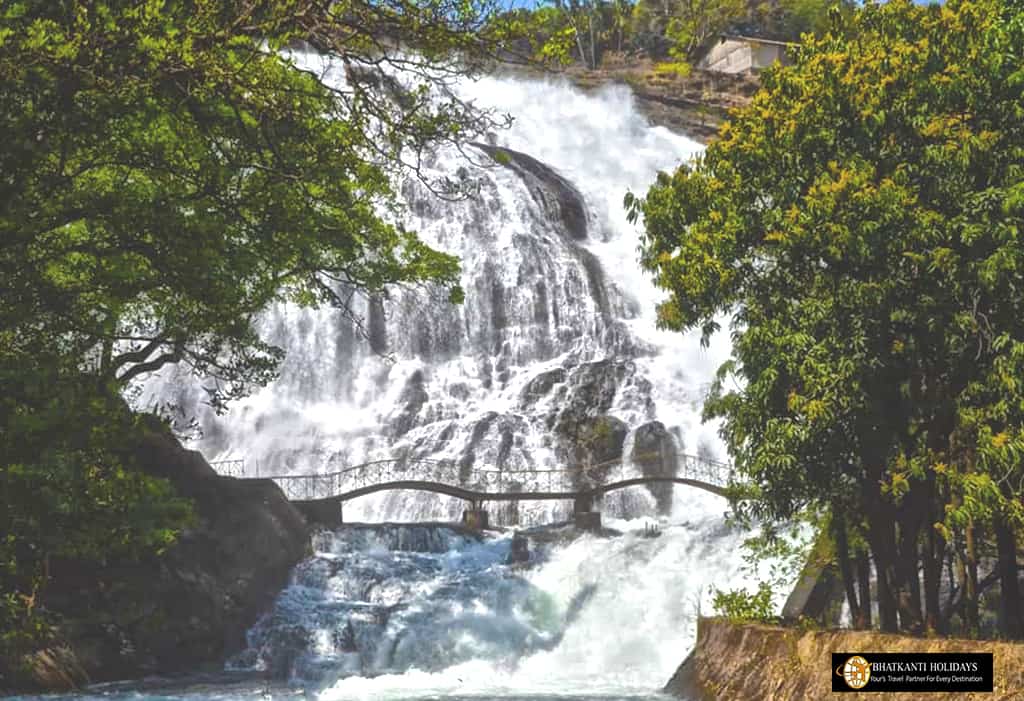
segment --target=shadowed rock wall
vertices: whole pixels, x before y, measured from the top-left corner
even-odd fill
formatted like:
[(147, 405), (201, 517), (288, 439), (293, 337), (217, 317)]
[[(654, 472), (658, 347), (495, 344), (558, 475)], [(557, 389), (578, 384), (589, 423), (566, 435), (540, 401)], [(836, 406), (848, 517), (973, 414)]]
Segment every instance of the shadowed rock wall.
[(244, 647), (246, 630), (269, 605), (288, 580), (291, 569), (310, 551), (307, 522), (271, 480), (242, 480), (219, 476), (197, 452), (185, 450), (174, 438), (161, 431), (144, 437), (140, 454), (145, 470), (171, 481), (180, 494), (193, 500), (197, 521), (166, 554), (139, 562), (107, 562), (106, 566), (68, 562), (53, 563), (45, 605), (63, 618), (54, 647), (29, 655), (29, 677), (3, 680), (0, 685), (58, 691), (91, 682), (222, 668), (224, 658)]

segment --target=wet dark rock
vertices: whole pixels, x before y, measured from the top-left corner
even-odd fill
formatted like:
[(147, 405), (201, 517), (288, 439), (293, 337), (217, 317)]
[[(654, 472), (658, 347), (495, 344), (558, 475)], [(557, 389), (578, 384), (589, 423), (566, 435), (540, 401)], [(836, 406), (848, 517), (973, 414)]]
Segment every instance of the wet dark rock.
[(522, 394), (522, 399), (524, 404), (528, 404), (548, 394), (555, 385), (565, 381), (568, 373), (564, 368), (555, 368), (540, 373), (530, 380), (524, 388)]
[[(678, 451), (673, 436), (660, 421), (652, 421), (640, 426), (635, 430), (633, 446), (629, 456), (631, 462), (640, 467), (643, 476), (674, 477), (677, 469)], [(673, 491), (673, 485), (667, 484), (652, 484), (645, 486), (655, 498), (659, 514), (668, 514), (671, 510)]]
[(459, 472), (461, 481), (466, 482), (470, 479), (476, 458), (476, 450), (479, 445), (490, 428), (491, 423), (498, 417), (497, 412), (487, 412), (476, 424), (473, 429), (470, 440), (459, 459)]
[[(549, 166), (529, 155), (507, 148), (478, 143), (472, 144), (507, 168), (519, 175), (529, 191), (532, 198), (551, 221), (560, 221), (562, 234), (570, 245), (570, 251), (577, 259), (585, 279), (579, 281), (580, 285), (586, 288), (605, 321), (609, 321), (611, 309), (604, 272), (596, 256), (577, 243), (588, 238), (588, 218), (584, 199), (574, 185)], [(547, 289), (543, 288), (538, 294), (538, 302), (543, 304), (543, 311), (534, 314), (547, 321)], [(497, 307), (492, 289), (492, 306)]]
[[(586, 468), (600, 465), (600, 469), (590, 471), (594, 479), (603, 479), (611, 466), (610, 464), (622, 459), (624, 442), (629, 430), (628, 426), (620, 419), (607, 415), (590, 416), (584, 415), (565, 419), (559, 426), (559, 430), (567, 446), (567, 460), (571, 466)], [(576, 487), (585, 486), (578, 478)]]
[(535, 292), (535, 301), (534, 320), (538, 325), (545, 326), (549, 323), (550, 318), (549, 313), (549, 301), (546, 283), (542, 280), (536, 283)]
[(496, 463), (496, 467), (500, 469), (504, 468), (506, 462), (512, 450), (514, 442), (514, 434), (510, 427), (506, 427), (501, 430), (501, 436)]
[(382, 299), (378, 294), (370, 297), (368, 308), (367, 331), (368, 339), (371, 349), (375, 353), (383, 355), (388, 352), (388, 345), (386, 319)]
[(581, 247), (576, 247), (575, 252), (586, 274), (589, 289), (597, 307), (606, 320), (610, 322), (610, 305), (606, 288), (604, 273), (599, 261), (593, 253)]
[(421, 410), (429, 399), (428, 395), (424, 386), (424, 379), (422, 371), (417, 370), (410, 375), (398, 401), (405, 404), (402, 409), (392, 422), (392, 429), (395, 437), (400, 437), (404, 435), (415, 425)]
[(454, 435), (457, 428), (456, 422), (452, 421), (447, 423), (447, 424), (438, 435), (433, 450), (438, 451), (451, 440)]
[(548, 418), (548, 424), (557, 434), (574, 439), (580, 432), (581, 422), (603, 415), (610, 409), (619, 390), (626, 380), (634, 375), (635, 369), (631, 362), (609, 359), (583, 363), (570, 369), (565, 382), (567, 395), (560, 401), (558, 410)]
[(636, 371), (630, 362), (608, 359), (584, 363), (572, 370), (569, 379), (571, 401), (577, 411), (581, 408), (590, 414), (604, 413), (611, 407), (618, 389), (627, 376), (631, 375)]
[(471, 393), (471, 391), (468, 385), (462, 382), (455, 382), (448, 385), (447, 388), (448, 393), (452, 398), (464, 401), (468, 399)]
[(475, 142), (473, 145), (491, 157), (498, 163), (507, 167), (520, 175), (528, 187), (537, 204), (554, 217), (561, 219), (567, 233), (573, 240), (582, 240), (587, 238), (587, 217), (582, 196), (573, 184), (557, 173), (554, 169), (529, 155), (509, 149)]
[(506, 564), (519, 564), (529, 562), (530, 558), (529, 540), (525, 535), (518, 532), (514, 532), (509, 555), (506, 560)]
[(285, 498), (279, 487), (271, 480), (240, 480), (218, 475), (198, 452), (186, 450), (160, 428), (153, 427), (141, 440), (140, 457), (146, 471), (169, 480), (181, 495), (193, 500), (197, 520), (164, 555), (149, 557), (139, 562), (119, 561), (99, 565), (65, 561), (54, 561), (45, 605), (64, 618), (57, 633), (76, 663), (67, 665), (67, 675), (80, 682), (79, 668), (93, 682), (221, 668), (224, 659), (245, 647), (245, 633), (288, 581), (290, 571), (309, 551), (308, 527), (302, 516)]

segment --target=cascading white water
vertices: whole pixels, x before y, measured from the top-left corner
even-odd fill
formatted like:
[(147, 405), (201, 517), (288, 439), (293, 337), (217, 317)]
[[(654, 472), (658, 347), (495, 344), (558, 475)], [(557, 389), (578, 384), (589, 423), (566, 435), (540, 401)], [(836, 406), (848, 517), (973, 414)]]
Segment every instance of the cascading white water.
[[(676, 473), (682, 452), (724, 458), (714, 425), (700, 423), (700, 405), (708, 383), (729, 349), (724, 334), (703, 350), (697, 336), (658, 331), (653, 320), (659, 294), (637, 264), (638, 232), (627, 223), (621, 200), (628, 189), (642, 194), (656, 174), (699, 152), (699, 144), (646, 122), (625, 86), (585, 94), (562, 81), (492, 76), (462, 87), (464, 96), (515, 116), (514, 127), (469, 150), (490, 167), (476, 168), (454, 153), (439, 153), (428, 167), (440, 175), (462, 168), (479, 183), (479, 195), (456, 203), (437, 200), (412, 179), (401, 188), (409, 209), (406, 224), (434, 246), (461, 256), (466, 303), (456, 308), (430, 290), (407, 290), (363, 303), (368, 339), (337, 311), (276, 306), (261, 321), (264, 336), (288, 352), (278, 380), (218, 418), (203, 408), (199, 384), (170, 370), (148, 383), (146, 401), (175, 404), (198, 416), (204, 435), (194, 445), (211, 460), (244, 459), (248, 475), (322, 473), (379, 458), (427, 458), (453, 461), (468, 480), (482, 466), (514, 472), (622, 458), (614, 476)], [(709, 608), (710, 587), (740, 586), (740, 534), (724, 527), (724, 500), (689, 488), (634, 488), (603, 503), (604, 520), (627, 531), (616, 539), (591, 536), (547, 547), (534, 567), (519, 570), (505, 565), (509, 536), (474, 542), (439, 527), (353, 529), (319, 537), (316, 555), (299, 566), (274, 608), (250, 633), (250, 648), (231, 663), (320, 688), (322, 699), (489, 698), (653, 698), (692, 645), (697, 607)], [(346, 520), (393, 521), (455, 520), (464, 504), (435, 494), (392, 491), (346, 503)], [(560, 519), (572, 505), (539, 501), (495, 514), (503, 523), (538, 524)], [(663, 535), (645, 539), (638, 521), (613, 521), (658, 515)]]
[[(491, 167), (475, 168), (457, 153), (441, 152), (427, 169), (440, 176), (461, 170), (479, 183), (479, 194), (459, 203), (440, 201), (413, 179), (401, 188), (409, 209), (406, 224), (434, 246), (461, 256), (466, 303), (455, 307), (430, 290), (399, 291), (386, 300), (363, 301), (368, 340), (340, 312), (280, 305), (266, 312), (261, 323), (264, 336), (288, 352), (278, 380), (218, 418), (202, 404), (199, 384), (168, 369), (148, 384), (146, 402), (171, 403), (198, 417), (204, 434), (195, 444), (210, 460), (243, 459), (248, 475), (322, 473), (385, 457), (453, 460), (465, 477), (482, 467), (512, 472), (623, 458), (627, 472), (674, 474), (678, 453), (723, 457), (713, 426), (700, 423), (700, 401), (713, 372), (728, 352), (727, 338), (703, 350), (695, 337), (657, 331), (653, 320), (659, 294), (637, 264), (638, 231), (627, 223), (621, 200), (627, 189), (642, 193), (658, 170), (671, 168), (700, 149), (697, 143), (646, 122), (625, 86), (584, 94), (561, 81), (492, 76), (461, 86), (465, 97), (515, 116), (513, 128), (495, 135), (494, 143), (508, 148), (500, 166), (488, 158), (489, 145), (466, 149)], [(463, 505), (436, 495), (386, 492), (346, 504), (346, 518), (409, 520), (452, 518)], [(540, 522), (566, 514), (566, 504), (523, 503), (515, 516), (522, 522)], [(603, 431), (612, 436), (589, 447), (580, 437)], [(670, 497), (663, 493), (658, 503), (665, 514)]]

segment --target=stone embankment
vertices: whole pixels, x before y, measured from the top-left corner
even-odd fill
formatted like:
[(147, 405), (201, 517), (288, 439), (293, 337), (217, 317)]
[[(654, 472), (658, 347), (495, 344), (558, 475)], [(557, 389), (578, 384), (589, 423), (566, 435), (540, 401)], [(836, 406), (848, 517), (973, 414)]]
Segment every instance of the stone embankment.
[[(844, 651), (927, 652), (993, 652), (995, 693), (927, 693), (928, 701), (1019, 701), (1024, 698), (1024, 644), (1000, 642), (934, 638), (930, 639), (884, 634), (872, 631), (833, 630), (807, 630), (752, 624), (735, 624), (723, 619), (703, 618), (699, 620), (696, 647), (664, 688), (668, 694), (692, 701), (748, 701), (752, 699), (763, 701), (833, 699), (831, 653)], [(920, 701), (921, 693), (887, 693), (882, 696), (893, 701)], [(879, 693), (846, 693), (844, 699), (878, 699)]]

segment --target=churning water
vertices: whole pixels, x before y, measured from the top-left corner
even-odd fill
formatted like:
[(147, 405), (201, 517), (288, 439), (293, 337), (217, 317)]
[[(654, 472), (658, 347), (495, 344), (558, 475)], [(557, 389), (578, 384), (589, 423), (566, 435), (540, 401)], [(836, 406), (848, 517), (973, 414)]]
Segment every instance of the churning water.
[[(660, 169), (670, 169), (699, 151), (699, 144), (646, 122), (625, 86), (585, 94), (561, 81), (491, 76), (463, 86), (464, 96), (515, 116), (513, 127), (470, 150), (490, 167), (476, 169), (455, 153), (439, 153), (427, 168), (439, 176), (461, 169), (477, 183), (478, 195), (455, 203), (436, 199), (415, 179), (402, 185), (408, 225), (431, 244), (461, 257), (466, 303), (453, 307), (436, 291), (417, 289), (357, 302), (367, 335), (338, 311), (279, 305), (264, 314), (260, 330), (288, 353), (278, 380), (218, 418), (202, 406), (202, 389), (182, 374), (167, 370), (147, 385), (146, 401), (173, 404), (198, 417), (204, 433), (194, 444), (211, 460), (244, 460), (247, 475), (325, 473), (374, 459), (447, 460), (469, 482), (476, 470), (499, 469), (529, 488), (532, 470), (621, 459), (618, 475), (676, 474), (682, 453), (724, 459), (715, 426), (700, 424), (700, 405), (714, 371), (729, 351), (726, 338), (702, 350), (697, 338), (655, 329), (656, 291), (637, 265), (638, 232), (627, 224), (621, 201), (627, 189), (642, 194)], [(567, 537), (559, 529), (534, 531), (531, 565), (506, 565), (512, 537), (507, 533), (478, 539), (438, 525), (350, 527), (316, 537), (316, 554), (301, 564), (269, 613), (249, 633), (249, 648), (228, 663), (274, 680), (271, 686), (193, 687), (157, 695), (207, 698), (305, 693), (323, 699), (653, 699), (694, 643), (696, 611), (709, 608), (709, 588), (741, 585), (739, 534), (725, 527), (721, 498), (684, 487), (635, 487), (606, 498), (601, 510), (620, 535)], [(391, 491), (346, 503), (346, 520), (374, 523), (458, 520), (463, 503), (434, 494)], [(572, 504), (525, 502), (491, 515), (499, 523), (526, 529), (565, 518)], [(644, 519), (659, 519), (660, 537), (644, 537)]]

